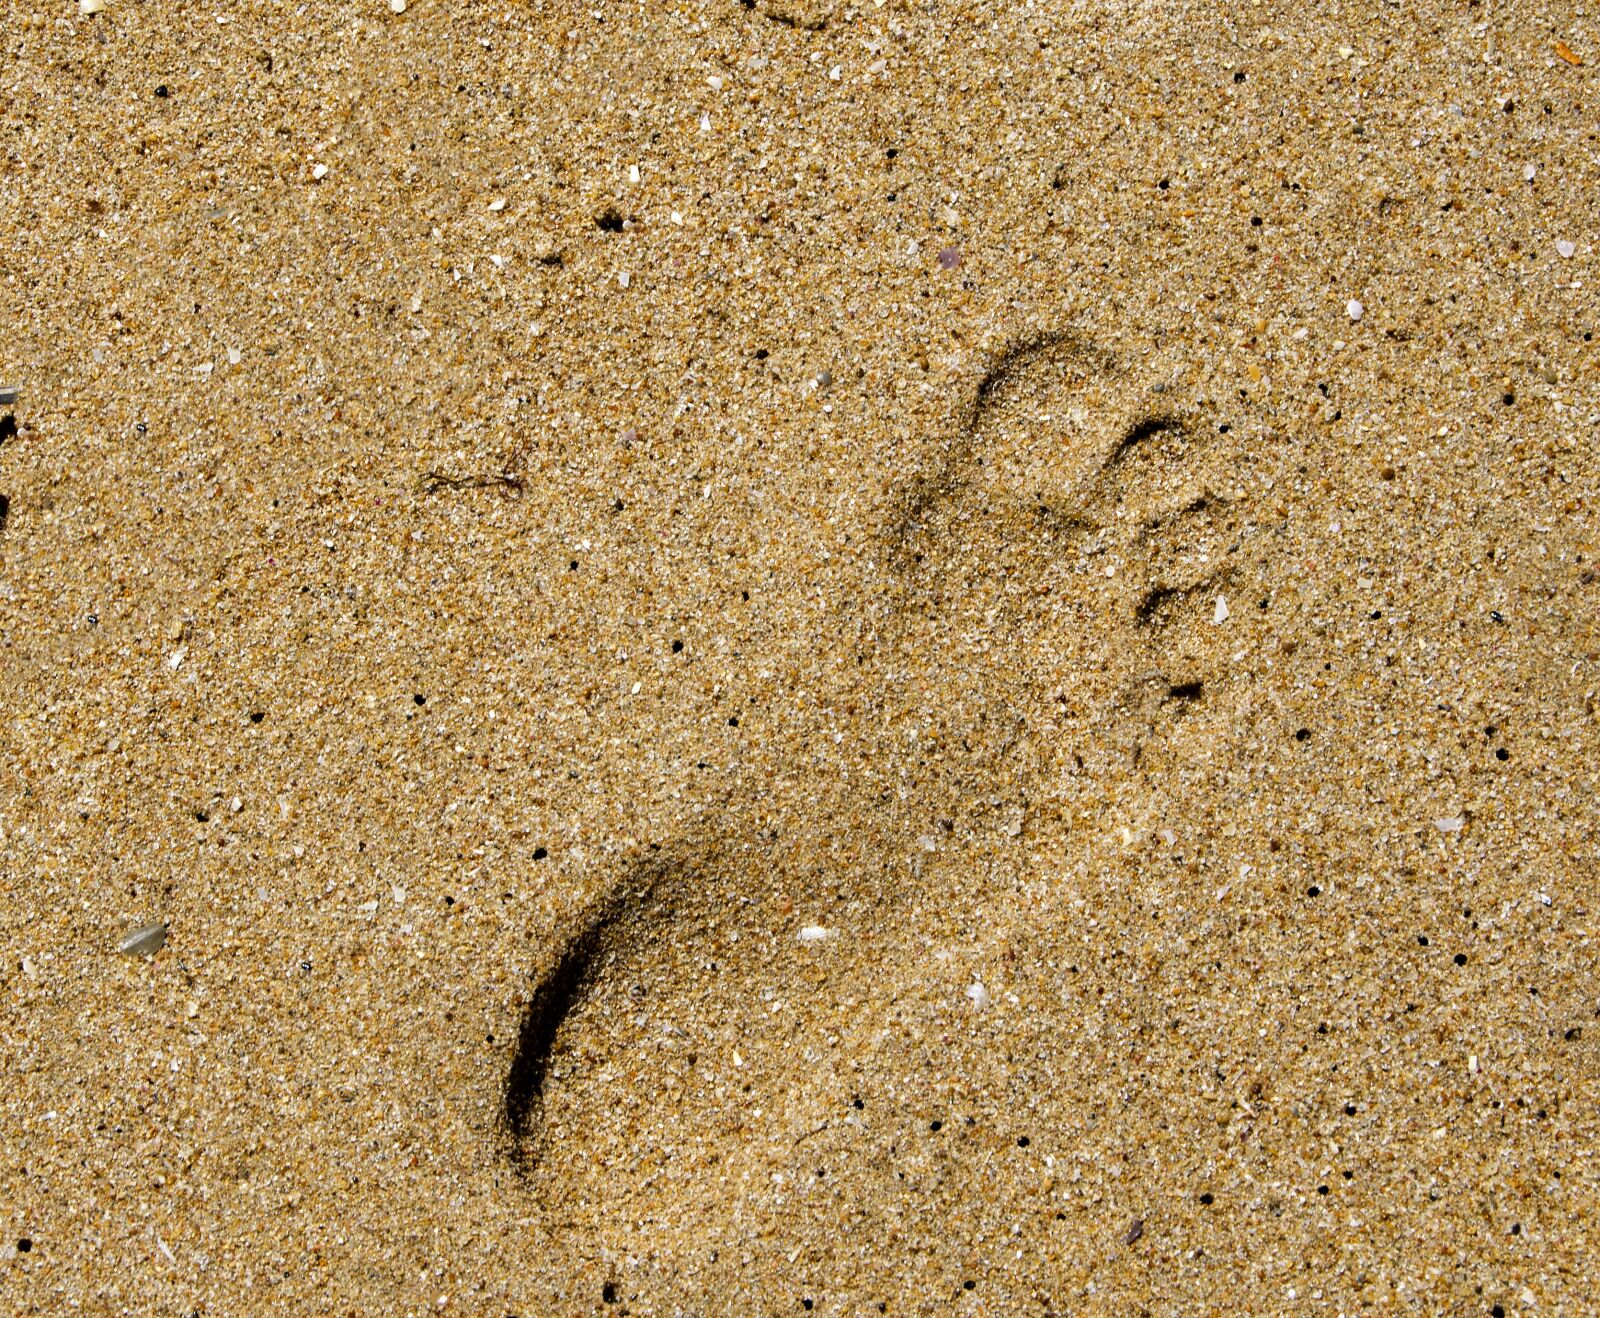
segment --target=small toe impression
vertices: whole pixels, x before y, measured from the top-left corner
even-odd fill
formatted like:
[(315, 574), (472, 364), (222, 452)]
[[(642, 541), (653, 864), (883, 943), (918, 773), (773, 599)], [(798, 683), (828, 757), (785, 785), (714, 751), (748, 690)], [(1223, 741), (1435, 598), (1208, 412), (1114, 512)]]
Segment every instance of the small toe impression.
[(1149, 645), (1177, 626), (1199, 628), (1215, 611), (1215, 596), (1227, 583), (1245, 524), (1233, 482), (1241, 463), (1233, 442), (1195, 412), (1141, 386), (1106, 351), (1064, 333), (1028, 340), (1005, 352), (977, 385), (967, 428), (936, 473), (915, 483), (901, 531), (915, 589), (943, 606), (960, 596), (993, 625), (1007, 616), (1013, 626), (1036, 630), (1041, 621), (1041, 597), (1074, 599), (1105, 628), (1122, 633), (1125, 644)]

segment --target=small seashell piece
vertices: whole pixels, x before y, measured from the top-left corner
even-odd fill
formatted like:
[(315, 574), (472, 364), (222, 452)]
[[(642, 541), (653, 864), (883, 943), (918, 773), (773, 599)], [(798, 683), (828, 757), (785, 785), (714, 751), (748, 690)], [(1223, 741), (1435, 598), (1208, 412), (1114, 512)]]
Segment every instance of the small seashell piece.
[(139, 926), (129, 931), (118, 940), (117, 949), (119, 953), (130, 956), (145, 955), (153, 955), (163, 947), (167, 937), (167, 926), (163, 923), (153, 923)]
[(799, 931), (798, 938), (803, 943), (811, 944), (821, 942), (829, 937), (830, 931), (824, 927), (815, 925), (809, 925), (804, 927)]
[(992, 1002), (991, 994), (981, 982), (974, 982), (965, 991), (965, 995), (973, 1004), (975, 1009), (981, 1011), (986, 1009)]

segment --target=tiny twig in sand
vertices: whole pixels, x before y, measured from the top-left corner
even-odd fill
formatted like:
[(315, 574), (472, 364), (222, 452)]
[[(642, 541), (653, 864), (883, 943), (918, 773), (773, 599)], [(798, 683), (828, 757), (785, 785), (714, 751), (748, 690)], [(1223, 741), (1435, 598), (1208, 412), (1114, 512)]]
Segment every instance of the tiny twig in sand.
[(481, 473), (464, 476), (455, 476), (435, 469), (426, 472), (419, 482), (419, 487), (423, 493), (431, 494), (443, 490), (500, 488), (519, 493), (524, 489), (521, 479), (512, 473), (485, 474)]

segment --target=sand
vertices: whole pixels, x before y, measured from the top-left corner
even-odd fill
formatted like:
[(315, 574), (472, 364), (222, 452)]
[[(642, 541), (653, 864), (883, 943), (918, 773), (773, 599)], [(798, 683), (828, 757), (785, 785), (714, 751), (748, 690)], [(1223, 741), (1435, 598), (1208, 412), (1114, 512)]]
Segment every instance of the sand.
[(9, 6), (0, 34), (0, 383), (21, 388), (0, 429), (1, 1308), (16, 1313), (1591, 1313), (1597, 1237), (1596, 634), (1596, 18), (1583, 6), (969, 4), (776, 0), (689, 5), (159, 4)]

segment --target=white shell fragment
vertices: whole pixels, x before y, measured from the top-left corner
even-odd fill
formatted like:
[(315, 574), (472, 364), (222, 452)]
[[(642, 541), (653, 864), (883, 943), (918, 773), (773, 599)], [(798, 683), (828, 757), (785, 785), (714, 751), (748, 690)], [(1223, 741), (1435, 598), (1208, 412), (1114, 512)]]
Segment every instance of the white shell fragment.
[(965, 995), (973, 1004), (976, 1009), (981, 1011), (991, 1005), (992, 999), (990, 993), (981, 982), (974, 982), (965, 991)]
[(1459, 832), (1463, 829), (1465, 821), (1461, 815), (1437, 819), (1434, 824), (1438, 830), (1445, 833), (1452, 833)]
[(1216, 597), (1212, 624), (1219, 625), (1228, 621), (1231, 615), (1225, 598), (1220, 595)]
[(830, 931), (825, 927), (814, 925), (806, 925), (799, 931), (798, 938), (801, 943), (811, 944), (820, 942), (830, 937)]
[(152, 955), (161, 949), (167, 939), (167, 926), (163, 923), (154, 923), (136, 927), (128, 932), (118, 941), (117, 948), (119, 953), (130, 956), (145, 955)]
[(1576, 245), (1572, 241), (1563, 239), (1556, 242), (1556, 248), (1560, 256), (1564, 259), (1570, 259), (1575, 255), (1576, 249)]
[(105, 7), (104, 0), (79, 0), (79, 7), (80, 13), (86, 16), (102, 12)]
[(1363, 304), (1358, 300), (1352, 299), (1347, 302), (1346, 310), (1347, 314), (1352, 321), (1359, 321), (1364, 314), (1364, 309)]

